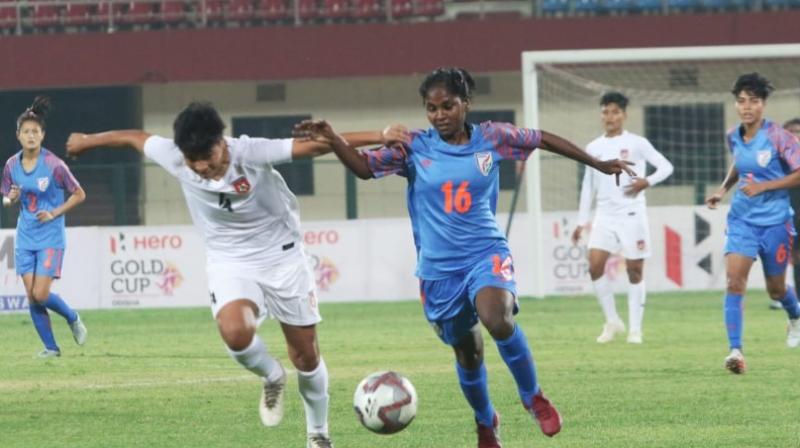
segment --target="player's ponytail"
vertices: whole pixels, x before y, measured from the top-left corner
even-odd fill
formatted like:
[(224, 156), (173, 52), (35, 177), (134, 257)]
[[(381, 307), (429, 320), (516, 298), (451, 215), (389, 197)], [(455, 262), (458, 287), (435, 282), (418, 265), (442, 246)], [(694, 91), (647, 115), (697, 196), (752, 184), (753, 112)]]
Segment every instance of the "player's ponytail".
[(431, 72), (420, 85), (419, 92), (424, 101), (430, 89), (436, 86), (443, 86), (450, 94), (458, 96), (465, 101), (471, 100), (475, 87), (475, 81), (466, 69), (455, 67), (441, 67)]
[(17, 132), (21, 128), (22, 124), (28, 121), (33, 121), (39, 124), (44, 130), (45, 126), (45, 118), (53, 108), (50, 99), (45, 96), (37, 96), (32, 103), (17, 119)]

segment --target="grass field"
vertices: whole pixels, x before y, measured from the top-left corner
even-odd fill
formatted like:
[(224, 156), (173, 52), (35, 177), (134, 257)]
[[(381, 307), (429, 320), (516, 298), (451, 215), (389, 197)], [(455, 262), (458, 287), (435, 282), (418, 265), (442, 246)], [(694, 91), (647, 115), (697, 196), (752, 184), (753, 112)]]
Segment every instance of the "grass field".
[[(589, 297), (523, 301), (519, 319), (532, 343), (541, 385), (563, 414), (565, 428), (553, 439), (545, 438), (521, 409), (511, 377), (491, 344), (486, 350), (492, 399), (501, 415), (504, 447), (799, 447), (800, 394), (796, 385), (800, 363), (800, 350), (790, 351), (785, 345), (785, 313), (768, 309), (764, 293), (750, 293), (745, 318), (745, 345), (749, 370), (744, 376), (731, 376), (722, 366), (727, 350), (719, 293), (650, 294), (645, 322), (645, 344), (635, 347), (621, 340), (602, 346), (593, 342), (601, 327), (599, 306)], [(87, 311), (81, 313), (90, 333), (86, 347), (75, 346), (63, 321), (54, 321), (64, 356), (53, 360), (32, 359), (40, 346), (27, 314), (0, 315), (0, 447), (305, 447), (305, 424), (294, 375), (290, 375), (286, 415), (279, 428), (262, 428), (256, 408), (260, 392), (258, 379), (235, 364), (226, 354), (207, 309)], [(331, 434), (338, 448), (407, 447), (475, 447), (474, 421), (457, 385), (451, 350), (440, 343), (423, 318), (419, 304), (412, 302), (322, 305), (324, 321), (319, 328), (322, 349), (331, 374)], [(419, 415), (407, 430), (394, 436), (375, 436), (359, 426), (351, 407), (353, 390), (363, 375), (388, 368), (409, 376), (419, 392)], [(260, 332), (274, 352), (285, 362), (285, 348), (275, 322), (266, 322)], [(617, 299), (621, 311), (627, 308), (621, 296)]]

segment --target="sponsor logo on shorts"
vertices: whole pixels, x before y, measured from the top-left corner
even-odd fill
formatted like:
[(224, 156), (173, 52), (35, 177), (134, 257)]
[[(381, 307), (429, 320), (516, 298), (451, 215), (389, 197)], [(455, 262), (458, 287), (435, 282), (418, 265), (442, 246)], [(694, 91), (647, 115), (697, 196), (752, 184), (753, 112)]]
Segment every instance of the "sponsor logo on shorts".
[(49, 185), (49, 178), (47, 177), (42, 177), (37, 179), (38, 187), (41, 192), (45, 192), (47, 189)]
[(475, 154), (476, 162), (479, 169), (483, 176), (487, 176), (490, 172), (493, 165), (493, 159), (491, 153), (487, 152), (479, 152)]
[(765, 150), (761, 150), (757, 151), (757, 160), (758, 164), (762, 167), (766, 167), (769, 163), (771, 159), (771, 149), (767, 149)]

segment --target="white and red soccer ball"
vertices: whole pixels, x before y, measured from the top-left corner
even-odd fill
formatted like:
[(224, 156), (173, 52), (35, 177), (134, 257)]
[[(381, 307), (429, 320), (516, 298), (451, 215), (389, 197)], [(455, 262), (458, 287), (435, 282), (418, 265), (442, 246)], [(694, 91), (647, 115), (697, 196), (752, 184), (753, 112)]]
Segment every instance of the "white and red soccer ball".
[(392, 434), (400, 431), (407, 427), (415, 417), (417, 409), (417, 395), (414, 387), (408, 379), (395, 372), (386, 371), (371, 374), (364, 378), (357, 387), (354, 396), (354, 409), (362, 425), (371, 431), (381, 434)]

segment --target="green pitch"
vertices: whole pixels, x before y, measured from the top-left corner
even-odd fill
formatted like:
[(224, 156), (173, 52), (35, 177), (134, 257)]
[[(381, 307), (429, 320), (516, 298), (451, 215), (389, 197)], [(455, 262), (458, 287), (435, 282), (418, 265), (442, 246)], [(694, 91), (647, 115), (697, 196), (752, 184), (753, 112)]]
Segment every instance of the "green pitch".
[[(749, 370), (744, 376), (734, 376), (722, 368), (727, 348), (719, 293), (650, 294), (645, 319), (645, 344), (634, 347), (620, 340), (602, 346), (593, 342), (601, 328), (599, 307), (591, 297), (523, 301), (519, 320), (531, 341), (542, 386), (564, 416), (564, 429), (553, 439), (545, 438), (521, 409), (512, 379), (491, 343), (486, 346), (492, 400), (501, 415), (504, 447), (800, 447), (800, 351), (785, 348), (785, 313), (768, 309), (764, 293), (749, 294), (745, 317), (745, 349)], [(82, 312), (90, 334), (86, 347), (76, 347), (63, 320), (53, 319), (64, 357), (52, 360), (32, 359), (41, 348), (27, 314), (0, 315), (0, 445), (4, 447), (305, 447), (305, 423), (295, 375), (290, 375), (285, 418), (278, 428), (261, 427), (256, 406), (260, 395), (259, 381), (228, 358), (207, 309)], [(423, 318), (419, 303), (411, 301), (402, 303), (332, 304), (322, 306), (324, 321), (319, 328), (322, 348), (331, 376), (331, 434), (338, 448), (406, 447), (475, 447), (474, 422), (456, 381), (451, 350), (440, 343)], [(351, 407), (352, 393), (359, 380), (369, 372), (388, 369), (397, 370), (409, 377), (419, 391), (419, 412), (409, 429), (394, 436), (375, 436), (359, 426)], [(286, 364), (285, 346), (275, 322), (266, 322), (260, 330), (272, 351)], [(618, 295), (618, 308), (626, 314), (626, 300)]]

